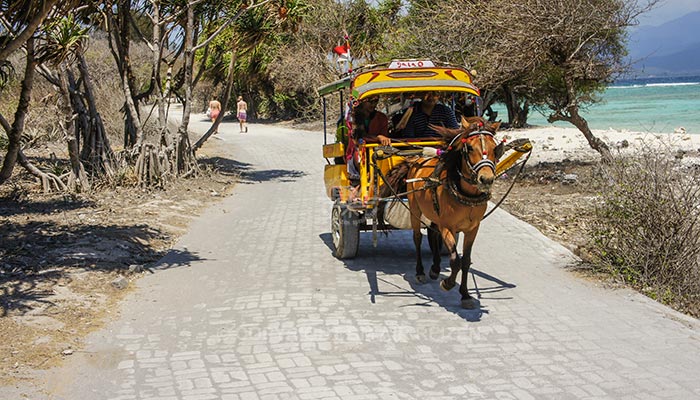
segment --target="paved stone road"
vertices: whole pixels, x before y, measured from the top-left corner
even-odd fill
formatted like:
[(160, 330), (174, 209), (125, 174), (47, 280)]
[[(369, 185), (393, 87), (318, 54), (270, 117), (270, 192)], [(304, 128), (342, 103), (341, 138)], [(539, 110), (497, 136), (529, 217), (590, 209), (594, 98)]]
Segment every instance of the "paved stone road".
[[(160, 271), (142, 279), (114, 322), (90, 337), (85, 351), (75, 354), (64, 368), (46, 374), (41, 394), (34, 393), (30, 398), (131, 400), (282, 399), (700, 399), (700, 324), (630, 291), (602, 289), (565, 270), (573, 255), (528, 225), (499, 210), (485, 221), (475, 247), (472, 288), (476, 285), (482, 308), (476, 311), (461, 310), (457, 291), (442, 293), (435, 282), (420, 286), (413, 283), (414, 259), (409, 231), (394, 232), (372, 247), (370, 233), (362, 234), (359, 258), (344, 262), (331, 257), (329, 223), (331, 203), (323, 194), (321, 134), (252, 124), (248, 134), (239, 134), (237, 123), (226, 124), (212, 141), (231, 150), (231, 161), (243, 169), (243, 180), (231, 196), (207, 210), (160, 265)], [(194, 122), (194, 130), (204, 130), (208, 123)]]

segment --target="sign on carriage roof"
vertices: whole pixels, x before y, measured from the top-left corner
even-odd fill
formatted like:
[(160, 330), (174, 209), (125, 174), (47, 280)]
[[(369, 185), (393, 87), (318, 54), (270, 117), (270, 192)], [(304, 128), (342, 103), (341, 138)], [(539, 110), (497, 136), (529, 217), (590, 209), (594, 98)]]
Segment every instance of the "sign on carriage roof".
[(428, 68), (435, 67), (435, 65), (432, 61), (428, 60), (395, 60), (390, 63), (388, 68), (391, 69), (414, 68)]

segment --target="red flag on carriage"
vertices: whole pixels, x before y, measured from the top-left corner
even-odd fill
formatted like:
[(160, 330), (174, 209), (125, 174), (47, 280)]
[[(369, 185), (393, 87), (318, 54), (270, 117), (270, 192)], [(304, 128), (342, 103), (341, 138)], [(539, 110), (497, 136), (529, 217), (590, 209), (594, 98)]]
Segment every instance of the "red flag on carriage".
[(344, 44), (333, 47), (333, 52), (339, 56), (338, 62), (350, 62), (351, 58), (350, 53), (349, 36), (345, 34), (344, 40)]
[(334, 47), (333, 51), (340, 56), (349, 56), (349, 50), (350, 50), (349, 46), (346, 42), (345, 44)]

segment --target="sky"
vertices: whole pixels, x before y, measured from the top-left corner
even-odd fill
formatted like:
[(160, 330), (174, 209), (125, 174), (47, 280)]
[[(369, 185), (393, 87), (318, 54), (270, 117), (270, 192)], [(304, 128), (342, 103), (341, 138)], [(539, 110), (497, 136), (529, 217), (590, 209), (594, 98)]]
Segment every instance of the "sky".
[(640, 26), (657, 26), (675, 19), (694, 11), (700, 11), (700, 0), (661, 0), (660, 4), (655, 9), (639, 18)]

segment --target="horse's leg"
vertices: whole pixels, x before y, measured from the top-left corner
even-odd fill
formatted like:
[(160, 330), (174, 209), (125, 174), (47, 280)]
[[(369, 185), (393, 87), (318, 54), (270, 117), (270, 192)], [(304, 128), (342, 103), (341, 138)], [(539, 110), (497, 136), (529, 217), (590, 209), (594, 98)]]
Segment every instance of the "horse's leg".
[(433, 263), (429, 275), (432, 280), (438, 279), (440, 272), (440, 263), (441, 259), (440, 252), (440, 248), (442, 244), (442, 239), (438, 227), (435, 223), (431, 223), (430, 229), (428, 229), (428, 241), (433, 257)]
[(413, 207), (411, 203), (413, 199), (409, 195), (409, 200), (411, 215), (411, 223), (413, 231), (413, 239), (416, 251), (416, 274), (415, 278), (416, 282), (421, 284), (426, 282), (422, 260), (421, 246), (422, 242), (421, 223), (420, 219), (422, 215), (421, 211), (417, 207)]
[(416, 251), (416, 279), (415, 277), (417, 283), (426, 283), (427, 281), (424, 272), (424, 268), (422, 262), (421, 244), (422, 242), (422, 234), (419, 229), (415, 230), (414, 228), (413, 239)]
[(479, 307), (479, 303), (478, 300), (471, 297), (468, 291), (468, 279), (471, 262), (471, 255), (472, 247), (478, 231), (479, 226), (477, 225), (472, 231), (465, 233), (464, 242), (463, 253), (461, 265), (461, 269), (462, 273), (460, 289), (459, 289), (461, 296), (461, 307), (467, 309), (475, 309)]
[(448, 249), (450, 253), (450, 268), (451, 272), (448, 278), (440, 282), (440, 286), (443, 290), (448, 291), (452, 289), (455, 286), (457, 273), (460, 269), (460, 259), (457, 251), (456, 240), (456, 234), (447, 229), (442, 229), (441, 233), (444, 241), (444, 244)]

